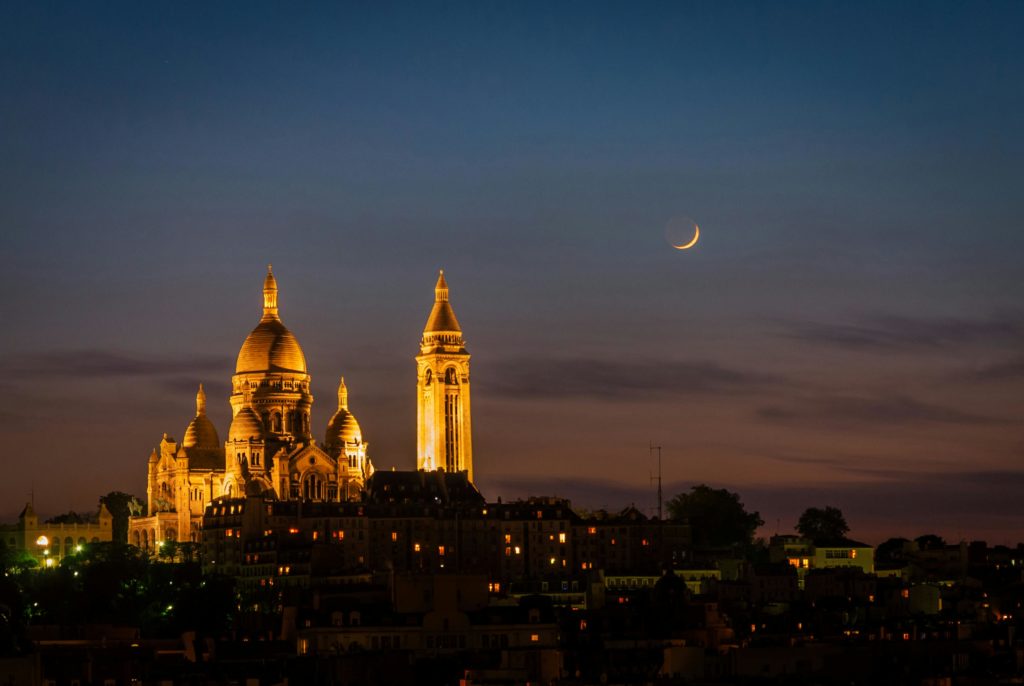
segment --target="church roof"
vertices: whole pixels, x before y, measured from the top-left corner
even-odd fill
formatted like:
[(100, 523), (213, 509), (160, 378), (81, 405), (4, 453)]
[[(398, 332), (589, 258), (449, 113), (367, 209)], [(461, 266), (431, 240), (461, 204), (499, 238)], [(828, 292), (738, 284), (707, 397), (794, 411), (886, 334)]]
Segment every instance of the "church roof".
[(435, 287), (435, 302), (424, 329), (424, 333), (461, 333), (461, 329), (448, 298), (448, 288), (442, 269)]
[(263, 440), (263, 428), (262, 423), (253, 409), (247, 405), (240, 409), (233, 419), (229, 431), (228, 441), (236, 441)]
[(339, 386), (338, 393), (339, 400), (338, 409), (329, 422), (325, 437), (325, 445), (332, 447), (352, 442), (362, 443), (361, 427), (355, 417), (348, 409), (348, 396), (347, 387), (342, 376)]
[(236, 373), (272, 371), (282, 371), (306, 373), (307, 369), (304, 354), (296, 338), (279, 318), (277, 303), (277, 282), (269, 266), (264, 285), (264, 309), (261, 321), (246, 338), (239, 352), (236, 363)]
[(206, 415), (206, 395), (200, 383), (196, 401), (196, 415), (187, 427), (181, 445), (185, 448), (211, 448), (216, 449), (221, 447), (221, 443), (215, 427)]
[(469, 480), (467, 472), (446, 472), (442, 470), (428, 471), (420, 470), (416, 471), (402, 470), (400, 471), (376, 471), (366, 482), (367, 500), (372, 503), (404, 503), (454, 505), (478, 505), (486, 503), (483, 497)]

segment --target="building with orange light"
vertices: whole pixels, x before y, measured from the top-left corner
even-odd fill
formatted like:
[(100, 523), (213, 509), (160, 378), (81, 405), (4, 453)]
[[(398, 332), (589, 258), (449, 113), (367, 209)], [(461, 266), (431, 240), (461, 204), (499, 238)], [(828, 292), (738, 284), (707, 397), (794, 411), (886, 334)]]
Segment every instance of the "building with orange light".
[[(374, 469), (360, 425), (349, 408), (349, 391), (342, 376), (338, 389), (338, 405), (325, 430), (323, 443), (314, 439), (310, 420), (313, 398), (305, 356), (296, 336), (282, 323), (278, 302), (278, 283), (270, 267), (263, 283), (262, 318), (245, 339), (238, 353), (229, 398), (233, 416), (224, 442), (206, 412), (207, 397), (201, 384), (196, 395), (196, 413), (179, 442), (166, 432), (149, 457), (147, 480), (147, 515), (130, 519), (128, 542), (147, 549), (165, 541), (199, 542), (204, 511), (213, 501), (256, 495), (276, 500), (322, 503), (357, 501)], [(428, 471), (466, 472), (472, 479), (472, 449), (469, 390), (469, 359), (458, 322), (448, 300), (448, 288), (442, 271), (435, 287), (435, 302), (423, 332), (416, 361), (418, 380), (418, 468)]]

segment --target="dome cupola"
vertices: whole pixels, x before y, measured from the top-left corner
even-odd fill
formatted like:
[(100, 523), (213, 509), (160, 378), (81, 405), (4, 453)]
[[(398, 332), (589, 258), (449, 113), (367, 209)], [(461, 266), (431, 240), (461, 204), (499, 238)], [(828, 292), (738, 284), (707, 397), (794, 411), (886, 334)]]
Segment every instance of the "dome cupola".
[(333, 447), (341, 446), (351, 443), (362, 443), (362, 438), (360, 426), (354, 415), (348, 410), (348, 391), (343, 377), (341, 377), (338, 392), (338, 409), (329, 422), (326, 433), (325, 440), (326, 445)]
[(215, 449), (222, 447), (216, 429), (206, 414), (206, 396), (201, 382), (196, 397), (196, 415), (186, 429), (181, 445), (186, 448), (208, 448)]
[(263, 292), (263, 314), (260, 322), (246, 338), (239, 352), (236, 363), (236, 374), (256, 372), (280, 372), (308, 373), (304, 354), (296, 338), (280, 320), (278, 312), (278, 292), (277, 283), (272, 271), (272, 266), (268, 265), (268, 271), (264, 281)]
[(236, 441), (262, 441), (264, 437), (263, 425), (259, 417), (247, 402), (234, 417), (230, 426), (228, 440), (233, 442)]

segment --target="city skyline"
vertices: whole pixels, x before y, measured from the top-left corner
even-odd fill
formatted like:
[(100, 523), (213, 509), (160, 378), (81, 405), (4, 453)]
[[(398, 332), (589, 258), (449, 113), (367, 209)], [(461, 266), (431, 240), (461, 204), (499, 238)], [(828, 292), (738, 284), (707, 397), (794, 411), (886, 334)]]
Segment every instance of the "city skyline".
[[(533, 8), (528, 19), (487, 7), (455, 12), (373, 9), (287, 14), (262, 4), (243, 17), (224, 9), (16, 8), (0, 33), (4, 72), (13, 84), (0, 95), (9, 122), (0, 141), (1, 302), (8, 321), (3, 343), (4, 518), (11, 521), (34, 489), (38, 512), (88, 511), (110, 489), (144, 496), (146, 458), (165, 430), (180, 440), (202, 381), (220, 436), (227, 434), (229, 379), (239, 346), (259, 317), (261, 279), (268, 262), (279, 279), (281, 316), (306, 350), (313, 386), (312, 426), (319, 441), (342, 374), (377, 468), (416, 468), (415, 357), (439, 268), (444, 270), (473, 361), (474, 479), (488, 499), (560, 494), (587, 508), (655, 507), (649, 441), (662, 446), (666, 498), (699, 482), (735, 491), (767, 521), (762, 533), (789, 533), (805, 507), (837, 505), (861, 541), (926, 534), (1012, 544), (1024, 539), (1017, 494), (1024, 485), (1024, 329), (1020, 179), (1024, 138), (1013, 117), (1024, 101), (1015, 31), (1022, 8), (1000, 3), (978, 12), (950, 4), (926, 9), (727, 6), (712, 11), (683, 5), (657, 17), (602, 7)], [(701, 225), (700, 242), (685, 253), (671, 250), (665, 226), (684, 215)]]

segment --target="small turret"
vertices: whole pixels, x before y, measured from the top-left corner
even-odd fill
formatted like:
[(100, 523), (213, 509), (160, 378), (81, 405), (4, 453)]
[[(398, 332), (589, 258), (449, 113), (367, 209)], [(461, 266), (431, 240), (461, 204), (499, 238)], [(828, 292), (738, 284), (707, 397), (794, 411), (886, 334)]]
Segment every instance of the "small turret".
[(272, 271), (272, 265), (268, 265), (268, 271), (264, 282), (263, 291), (264, 297), (263, 320), (274, 319), (278, 319), (278, 304), (277, 306), (278, 290), (277, 283)]

